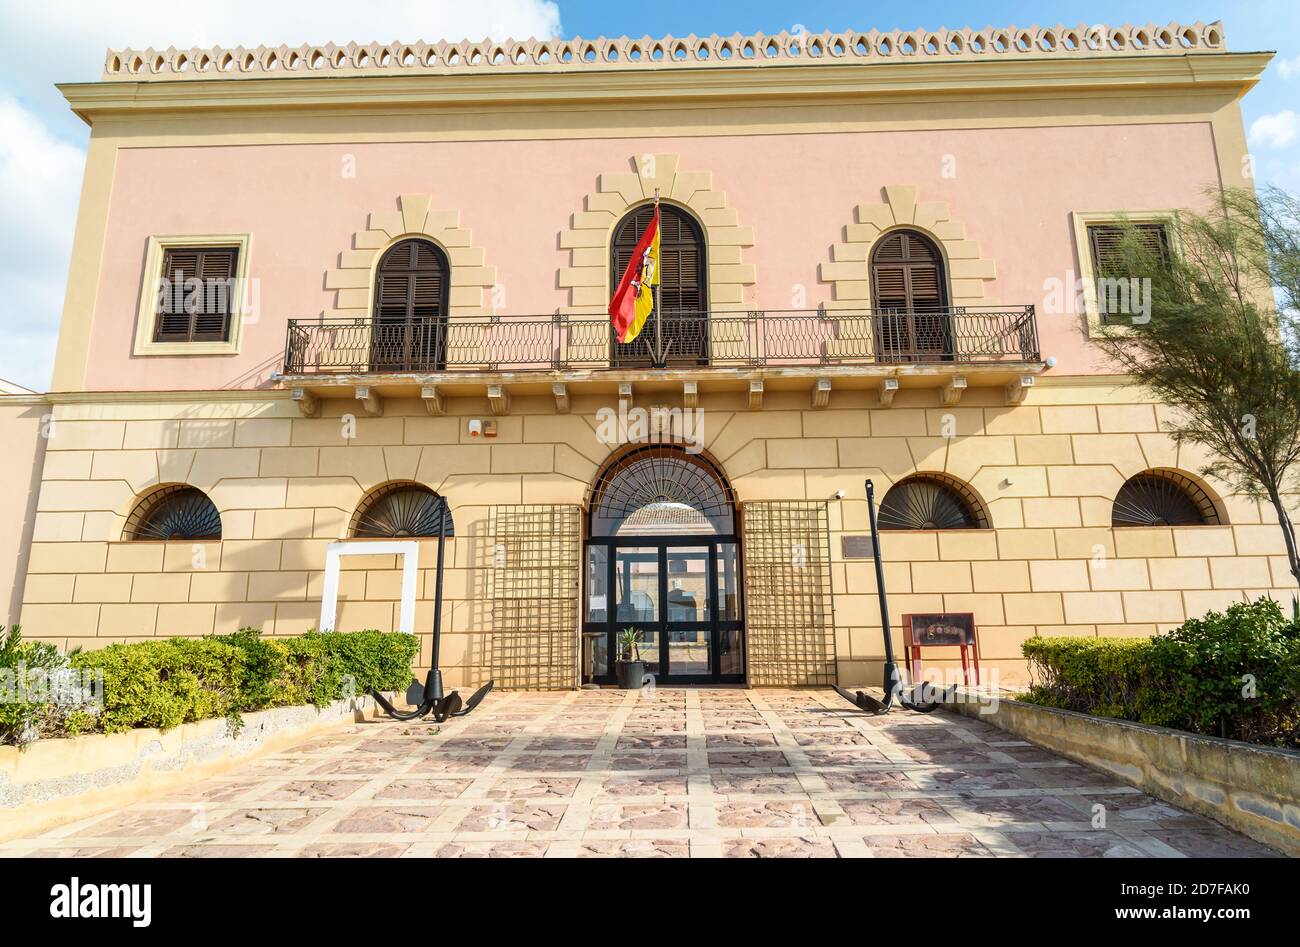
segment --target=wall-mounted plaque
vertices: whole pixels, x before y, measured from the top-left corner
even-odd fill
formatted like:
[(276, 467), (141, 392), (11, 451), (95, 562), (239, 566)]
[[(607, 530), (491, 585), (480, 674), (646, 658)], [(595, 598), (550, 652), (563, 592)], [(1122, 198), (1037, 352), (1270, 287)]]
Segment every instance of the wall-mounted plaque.
[(873, 558), (872, 538), (868, 535), (842, 535), (842, 554), (845, 559), (862, 559)]
[(909, 644), (920, 646), (969, 646), (975, 644), (975, 626), (973, 613), (930, 613), (904, 615), (905, 628)]

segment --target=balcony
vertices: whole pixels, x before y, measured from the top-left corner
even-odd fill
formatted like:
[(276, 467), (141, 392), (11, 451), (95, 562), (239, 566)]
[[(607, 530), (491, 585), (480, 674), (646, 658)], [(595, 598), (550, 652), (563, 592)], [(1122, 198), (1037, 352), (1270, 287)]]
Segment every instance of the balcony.
[(667, 314), (659, 334), (652, 319), (636, 342), (624, 346), (614, 340), (607, 317), (556, 315), (479, 317), (385, 323), (364, 319), (340, 321), (289, 320), (284, 365), (284, 376), (351, 375), (439, 375), (608, 370), (612, 369), (747, 370), (768, 368), (815, 369), (836, 366), (1013, 366), (1041, 361), (1033, 306), (1013, 307), (964, 307), (912, 312), (889, 310), (833, 310), (724, 312)]

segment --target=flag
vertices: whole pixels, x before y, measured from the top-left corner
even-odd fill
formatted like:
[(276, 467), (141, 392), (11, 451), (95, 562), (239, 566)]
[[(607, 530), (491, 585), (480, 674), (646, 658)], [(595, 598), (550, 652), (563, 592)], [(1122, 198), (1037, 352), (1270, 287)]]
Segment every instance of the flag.
[(659, 284), (659, 253), (660, 239), (659, 226), (660, 218), (657, 203), (653, 218), (636, 245), (631, 258), (609, 305), (608, 310), (617, 339), (624, 344), (636, 340), (654, 306), (653, 287)]

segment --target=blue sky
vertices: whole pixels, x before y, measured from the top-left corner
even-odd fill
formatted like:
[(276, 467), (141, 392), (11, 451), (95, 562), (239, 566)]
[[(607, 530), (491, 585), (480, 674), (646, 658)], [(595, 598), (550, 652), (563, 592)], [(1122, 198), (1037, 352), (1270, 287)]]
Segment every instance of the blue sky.
[(282, 44), (497, 37), (696, 34), (873, 29), (1006, 26), (1223, 20), (1229, 50), (1277, 50), (1278, 56), (1242, 107), (1259, 178), (1300, 194), (1300, 2), (1281, 0), (1196, 2), (1047, 2), (857, 2), (791, 3), (757, 0), (742, 3), (665, 0), (642, 4), (587, 0), (354, 0), (225, 0), (218, 4), (197, 0), (60, 0), (47, 4), (5, 3), (0, 11), (0, 206), (0, 377), (43, 391), (49, 382), (87, 136), (86, 127), (69, 113), (53, 82), (98, 79), (106, 47)]

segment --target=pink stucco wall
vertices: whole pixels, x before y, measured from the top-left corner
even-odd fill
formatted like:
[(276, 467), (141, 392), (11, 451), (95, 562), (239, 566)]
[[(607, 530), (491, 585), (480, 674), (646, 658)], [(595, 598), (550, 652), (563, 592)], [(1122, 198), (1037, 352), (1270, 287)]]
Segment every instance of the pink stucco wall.
[[(1057, 356), (1056, 374), (1096, 372), (1098, 359), (1079, 337), (1078, 317), (1043, 311), (1044, 281), (1074, 279), (1071, 210), (1153, 209), (1197, 205), (1203, 187), (1218, 180), (1210, 125), (1182, 124), (649, 139), (521, 141), (125, 149), (118, 158), (88, 366), (87, 389), (175, 390), (257, 386), (279, 363), (288, 318), (318, 316), (334, 304), (323, 278), (373, 210), (394, 210), (400, 193), (432, 193), (434, 209), (457, 209), (507, 293), (503, 314), (546, 313), (569, 304), (569, 292), (557, 286), (557, 272), (570, 261), (557, 239), (603, 172), (631, 170), (630, 156), (651, 151), (680, 154), (679, 170), (711, 170), (714, 184), (756, 236), (744, 259), (757, 265), (758, 283), (748, 290), (754, 308), (790, 308), (793, 287), (805, 286), (809, 308), (832, 293), (817, 275), (859, 203), (878, 203), (885, 184), (917, 184), (921, 200), (943, 200), (999, 271), (988, 295), (999, 304), (1038, 304), (1043, 353)], [(215, 232), (251, 232), (250, 276), (260, 281), (261, 320), (246, 327), (240, 356), (133, 359), (131, 354), (147, 236)], [(341, 175), (345, 155), (356, 156), (356, 178)], [(955, 177), (944, 177), (945, 155), (955, 158)]]

